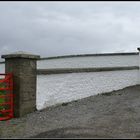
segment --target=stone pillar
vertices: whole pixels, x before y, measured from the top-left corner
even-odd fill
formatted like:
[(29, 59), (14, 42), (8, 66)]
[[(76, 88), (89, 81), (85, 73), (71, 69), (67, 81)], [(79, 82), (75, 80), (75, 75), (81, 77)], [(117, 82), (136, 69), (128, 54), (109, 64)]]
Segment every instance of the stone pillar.
[(13, 73), (13, 84), (14, 82), (13, 92), (15, 96), (14, 97), (14, 117), (21, 117), (28, 113), (30, 113), (36, 110), (36, 77), (37, 63), (37, 59), (41, 58), (39, 57), (41, 56), (36, 55), (21, 53), (14, 53), (16, 54), (12, 54), (2, 55), (2, 58), (5, 58), (5, 73)]

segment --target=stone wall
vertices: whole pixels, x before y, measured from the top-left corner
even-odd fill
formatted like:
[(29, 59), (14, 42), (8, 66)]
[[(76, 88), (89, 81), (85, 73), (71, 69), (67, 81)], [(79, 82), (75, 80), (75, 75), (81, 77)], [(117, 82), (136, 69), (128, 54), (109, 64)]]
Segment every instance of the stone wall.
[[(20, 108), (24, 115), (24, 110), (27, 110), (26, 107), (31, 106), (31, 110), (35, 110), (35, 103), (38, 110), (40, 110), (49, 106), (55, 105), (83, 98), (90, 96), (112, 91), (124, 88), (128, 86), (139, 84), (139, 57), (138, 53), (121, 53), (117, 54), (104, 54), (72, 56), (57, 57), (49, 58), (43, 58), (37, 61), (37, 84), (35, 88), (30, 84), (30, 81), (36, 81), (29, 75), (34, 72), (29, 68), (32, 68), (32, 62), (29, 61), (27, 62), (28, 66), (24, 66), (24, 60), (17, 60), (20, 62), (15, 64), (18, 68), (23, 70), (18, 73), (22, 73), (19, 76), (21, 80), (15, 80), (20, 81), (22, 86), (27, 88), (27, 89), (31, 89), (35, 90), (37, 88), (36, 98), (26, 91), (26, 88), (20, 88), (19, 92), (25, 91), (23, 92), (27, 94), (21, 94), (19, 101), (27, 101), (25, 105), (22, 103), (23, 107)], [(0, 74), (5, 72), (5, 64), (0, 62)], [(26, 99), (26, 95), (29, 95), (27, 100)], [(34, 102), (32, 106), (32, 98)], [(10, 68), (6, 68), (10, 70), (12, 68), (8, 67)], [(27, 102), (30, 102), (29, 105)]]
[(109, 71), (103, 72), (78, 73), (60, 74), (42, 75), (38, 75), (37, 78), (37, 109), (40, 110), (46, 107), (63, 103), (71, 101), (76, 100), (90, 96), (100, 94), (105, 92), (109, 92), (115, 90), (121, 89), (126, 87), (138, 84), (138, 76), (139, 70), (127, 70), (123, 71)]
[(139, 68), (139, 58), (138, 53), (126, 53), (124, 54), (118, 54), (96, 55), (92, 55), (76, 56), (45, 58), (39, 61), (38, 62), (38, 66), (37, 87), (37, 109), (39, 110), (44, 108), (50, 106), (72, 101), (91, 96), (124, 88), (128, 86), (139, 84), (138, 80)]

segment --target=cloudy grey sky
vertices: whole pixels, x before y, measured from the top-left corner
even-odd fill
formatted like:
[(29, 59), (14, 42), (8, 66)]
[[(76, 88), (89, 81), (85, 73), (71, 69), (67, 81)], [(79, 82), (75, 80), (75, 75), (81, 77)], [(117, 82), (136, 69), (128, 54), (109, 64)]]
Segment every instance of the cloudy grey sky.
[(67, 2), (69, 1), (61, 2), (49, 2), (0, 2), (0, 55), (17, 51), (24, 51), (32, 53), (41, 55), (43, 57), (74, 54), (83, 54), (115, 52), (133, 52), (137, 51), (136, 48), (140, 46), (140, 2), (93, 2)]

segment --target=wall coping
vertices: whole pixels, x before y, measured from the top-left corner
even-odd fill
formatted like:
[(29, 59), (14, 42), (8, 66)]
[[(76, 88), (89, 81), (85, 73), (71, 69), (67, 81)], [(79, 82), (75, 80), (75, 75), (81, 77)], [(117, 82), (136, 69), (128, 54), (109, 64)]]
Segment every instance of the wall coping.
[(47, 57), (43, 57), (38, 60), (41, 60), (53, 59), (66, 58), (78, 57), (82, 57), (95, 56), (110, 56), (123, 55), (137, 55), (140, 53), (136, 52), (128, 52), (126, 53), (107, 53), (93, 54), (86, 54), (72, 55), (67, 55), (61, 56)]
[(41, 57), (39, 55), (35, 55), (21, 52), (22, 53), (19, 52), (17, 53), (10, 54), (2, 55), (1, 58), (22, 58), (35, 59), (39, 59)]
[(89, 68), (64, 68), (50, 69), (37, 69), (37, 73), (38, 75), (49, 74), (59, 74), (70, 73), (74, 73), (89, 72), (99, 72), (108, 71), (112, 71), (127, 70), (137, 70), (140, 68), (137, 66), (127, 66), (123, 67), (106, 67), (92, 68), (93, 67)]
[[(0, 56), (3, 58), (7, 58), (10, 57), (8, 58), (14, 57), (12, 58), (16, 57), (29, 58), (31, 58), (41, 60), (57, 59), (66, 58), (81, 57), (98, 56), (109, 56), (124, 55), (137, 55), (140, 53), (136, 52), (130, 52), (126, 53), (107, 53), (93, 54), (86, 54), (72, 55), (57, 56), (51, 57), (41, 57), (41, 59), (39, 55), (24, 54), (14, 54), (4, 55)], [(1, 61), (0, 64), (6, 63), (5, 62), (5, 61)], [(36, 55), (37, 57), (38, 58), (35, 57)]]

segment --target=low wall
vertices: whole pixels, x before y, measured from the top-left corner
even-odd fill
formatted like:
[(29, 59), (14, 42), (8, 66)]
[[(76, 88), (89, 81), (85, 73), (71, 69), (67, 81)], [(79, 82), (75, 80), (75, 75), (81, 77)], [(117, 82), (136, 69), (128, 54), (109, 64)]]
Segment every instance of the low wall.
[[(64, 56), (47, 58), (43, 58), (37, 61), (37, 66), (38, 70), (37, 71), (37, 97), (36, 99), (37, 109), (40, 110), (49, 106), (50, 106), (83, 98), (90, 96), (121, 89), (129, 86), (136, 85), (140, 83), (139, 62), (139, 57), (138, 53), (118, 53), (114, 54), (98, 54), (88, 55), (68, 56)], [(0, 73), (5, 73), (5, 64), (0, 62)]]
[(130, 86), (138, 84), (139, 76), (138, 77), (139, 71), (139, 57), (138, 53), (117, 53), (113, 54), (96, 54), (86, 55), (68, 56), (64, 56), (47, 58), (43, 58), (38, 61), (37, 65), (38, 69), (37, 74), (38, 72), (37, 81), (37, 109), (39, 110), (49, 106), (71, 101), (102, 93), (120, 89)]

